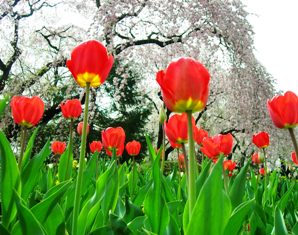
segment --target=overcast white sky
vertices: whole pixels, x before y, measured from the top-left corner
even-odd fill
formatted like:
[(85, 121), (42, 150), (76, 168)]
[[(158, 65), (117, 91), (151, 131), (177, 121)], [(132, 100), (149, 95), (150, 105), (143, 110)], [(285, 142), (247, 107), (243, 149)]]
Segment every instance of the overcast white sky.
[(250, 16), (249, 19), (254, 27), (255, 35), (256, 56), (277, 81), (276, 89), (286, 91), (291, 90), (298, 94), (298, 75), (297, 71), (298, 67), (298, 0), (242, 0), (247, 7), (247, 11), (256, 14), (255, 16)]

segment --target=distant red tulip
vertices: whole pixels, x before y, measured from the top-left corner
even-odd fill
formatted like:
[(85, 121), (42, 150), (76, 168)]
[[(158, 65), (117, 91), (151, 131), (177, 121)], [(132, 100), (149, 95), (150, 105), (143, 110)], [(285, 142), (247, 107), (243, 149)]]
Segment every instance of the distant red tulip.
[[(172, 147), (175, 148), (181, 147), (182, 142), (183, 144), (187, 143), (188, 139), (188, 138), (187, 115), (184, 113), (182, 114), (175, 114), (170, 117), (167, 123), (165, 123), (165, 132), (167, 136)], [(192, 121), (193, 129), (194, 133), (196, 128), (194, 119), (192, 116)]]
[(29, 128), (38, 124), (42, 117), (44, 112), (44, 103), (39, 97), (35, 96), (31, 98), (30, 97), (22, 96), (14, 96), (11, 101), (11, 110), (14, 121), (16, 124), (27, 127)]
[(260, 132), (256, 134), (254, 134), (252, 138), (252, 142), (259, 148), (265, 148), (269, 146), (269, 134), (267, 132), (261, 131), (263, 132)]
[(126, 148), (127, 153), (131, 156), (137, 156), (139, 154), (141, 147), (141, 143), (137, 141), (133, 140), (133, 141), (127, 143), (125, 148)]
[(81, 116), (82, 110), (81, 103), (79, 99), (73, 99), (71, 100), (66, 100), (66, 101), (61, 103), (60, 105), (62, 112), (63, 116), (68, 119), (69, 118), (75, 119)]
[(202, 153), (214, 161), (216, 161), (220, 154), (221, 156), (221, 154), (225, 155), (225, 156), (230, 154), (232, 150), (233, 142), (233, 138), (231, 134), (230, 133), (224, 135), (220, 134), (213, 137), (205, 137), (202, 142), (202, 146), (200, 150), (202, 151)]
[(122, 127), (118, 127), (114, 128), (110, 127), (103, 131), (102, 132), (102, 142), (107, 154), (107, 155), (112, 156), (112, 150), (115, 149), (116, 151), (116, 156), (121, 156), (124, 150), (125, 134), (125, 133)]
[(156, 79), (161, 88), (163, 99), (165, 103), (169, 110), (180, 113), (188, 111), (195, 112), (201, 111), (206, 105), (208, 97), (209, 91), (209, 84), (210, 76), (208, 70), (199, 62), (191, 58), (181, 58), (176, 61), (172, 61), (165, 70), (159, 71), (156, 75)]
[(74, 48), (71, 54), (71, 59), (67, 60), (66, 64), (79, 86), (84, 87), (86, 86), (86, 83), (90, 83), (90, 87), (97, 87), (101, 85), (106, 79), (112, 67), (114, 60), (113, 56), (108, 54), (107, 49), (99, 42), (95, 40), (90, 40), (81, 44)]
[(275, 126), (279, 128), (293, 128), (297, 126), (298, 124), (298, 98), (296, 94), (290, 91), (289, 91), (282, 95), (277, 95), (267, 102), (267, 106), (272, 120)]
[(260, 164), (264, 162), (264, 157), (262, 156), (258, 153), (254, 153), (252, 156), (252, 162), (255, 164)]
[[(81, 137), (83, 130), (83, 122), (80, 122), (77, 126), (77, 132)], [(88, 123), (87, 126), (87, 133), (86, 134), (88, 135), (90, 131), (90, 127)]]
[(184, 170), (186, 166), (185, 162), (185, 158), (184, 154), (179, 154), (178, 159), (178, 164), (180, 169), (183, 170)]
[(236, 168), (236, 162), (234, 162), (231, 160), (226, 160), (223, 162), (223, 166), (224, 170), (227, 170), (231, 172), (232, 171)]
[(208, 137), (208, 132), (206, 130), (198, 128), (195, 128), (194, 134), (194, 138), (197, 144), (200, 145), (201, 145), (204, 138), (207, 137)]
[(89, 145), (90, 151), (91, 153), (100, 152), (102, 148), (102, 144), (101, 141), (92, 141)]
[(298, 165), (298, 162), (297, 157), (295, 152), (292, 152), (291, 157), (292, 155), (292, 160), (294, 164)]
[(264, 175), (266, 174), (266, 172), (264, 168), (260, 168), (259, 170), (259, 174)]
[(54, 154), (57, 155), (62, 155), (66, 148), (66, 143), (64, 142), (57, 141), (53, 141), (51, 145), (51, 149)]

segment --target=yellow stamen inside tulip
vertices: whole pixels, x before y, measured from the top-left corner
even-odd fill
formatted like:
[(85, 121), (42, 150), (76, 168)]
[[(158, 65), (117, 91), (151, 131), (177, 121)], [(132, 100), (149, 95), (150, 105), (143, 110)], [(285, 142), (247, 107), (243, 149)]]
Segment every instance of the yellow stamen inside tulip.
[(200, 100), (194, 100), (191, 98), (190, 98), (186, 100), (180, 100), (175, 103), (173, 111), (176, 112), (184, 112), (189, 111), (196, 112), (201, 111), (204, 107), (204, 103)]
[(82, 87), (86, 87), (86, 83), (90, 83), (90, 87), (97, 87), (101, 85), (101, 79), (99, 75), (100, 74), (97, 74), (85, 72), (85, 73), (77, 75), (77, 83)]
[(33, 125), (32, 124), (27, 122), (27, 121), (24, 120), (20, 122), (19, 125), (29, 128), (31, 128)]

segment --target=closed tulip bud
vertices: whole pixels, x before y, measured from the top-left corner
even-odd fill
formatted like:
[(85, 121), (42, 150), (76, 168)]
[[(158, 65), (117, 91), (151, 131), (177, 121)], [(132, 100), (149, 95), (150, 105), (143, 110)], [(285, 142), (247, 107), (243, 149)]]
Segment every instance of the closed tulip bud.
[(253, 135), (252, 140), (253, 143), (259, 148), (265, 148), (269, 146), (269, 135), (268, 133), (263, 131)]
[(236, 162), (234, 162), (231, 160), (226, 160), (223, 162), (223, 166), (224, 170), (227, 170), (231, 172), (236, 168)]
[(92, 141), (89, 145), (89, 146), (91, 153), (100, 152), (102, 148), (102, 144), (101, 141)]
[(60, 105), (64, 118), (69, 119), (75, 119), (81, 116), (82, 110), (81, 103), (79, 99), (71, 99), (73, 100), (68, 100), (60, 104)]
[(102, 132), (102, 142), (107, 154), (107, 155), (112, 156), (113, 150), (114, 149), (116, 153), (116, 156), (121, 156), (124, 150), (125, 134), (125, 133), (122, 127), (118, 127), (114, 128), (110, 127), (103, 131)]
[(133, 141), (127, 143), (125, 148), (126, 148), (127, 153), (131, 156), (137, 156), (139, 154), (141, 147), (141, 143), (137, 141), (133, 140)]
[(259, 174), (264, 175), (266, 174), (266, 172), (264, 168), (260, 168), (259, 170)]
[(298, 166), (298, 162), (297, 157), (295, 152), (292, 152), (291, 156), (292, 158), (293, 163)]
[[(81, 136), (82, 135), (83, 127), (83, 122), (80, 122), (77, 126), (77, 133)], [(90, 127), (88, 123), (87, 126), (87, 133), (86, 134), (88, 135), (90, 131)]]
[(252, 162), (255, 164), (260, 164), (264, 162), (264, 156), (263, 155), (258, 153), (254, 153), (252, 156)]

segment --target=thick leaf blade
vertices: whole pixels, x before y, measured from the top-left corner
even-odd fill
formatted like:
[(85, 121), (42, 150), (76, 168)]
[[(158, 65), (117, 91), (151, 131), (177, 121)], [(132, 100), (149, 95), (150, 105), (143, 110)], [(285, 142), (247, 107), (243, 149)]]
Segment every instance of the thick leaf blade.
[(26, 166), (29, 161), (30, 158), (32, 153), (32, 150), (34, 146), (35, 139), (37, 135), (39, 128), (38, 126), (33, 132), (29, 140), (26, 148), (24, 154), (22, 162), (22, 169)]
[(58, 167), (58, 177), (60, 182), (67, 180), (71, 178), (72, 171), (73, 155), (72, 147), (69, 143), (66, 149), (62, 155), (60, 157)]
[(288, 235), (288, 234), (284, 220), (281, 210), (277, 207), (275, 209), (275, 219), (274, 217), (275, 233), (277, 235)]

